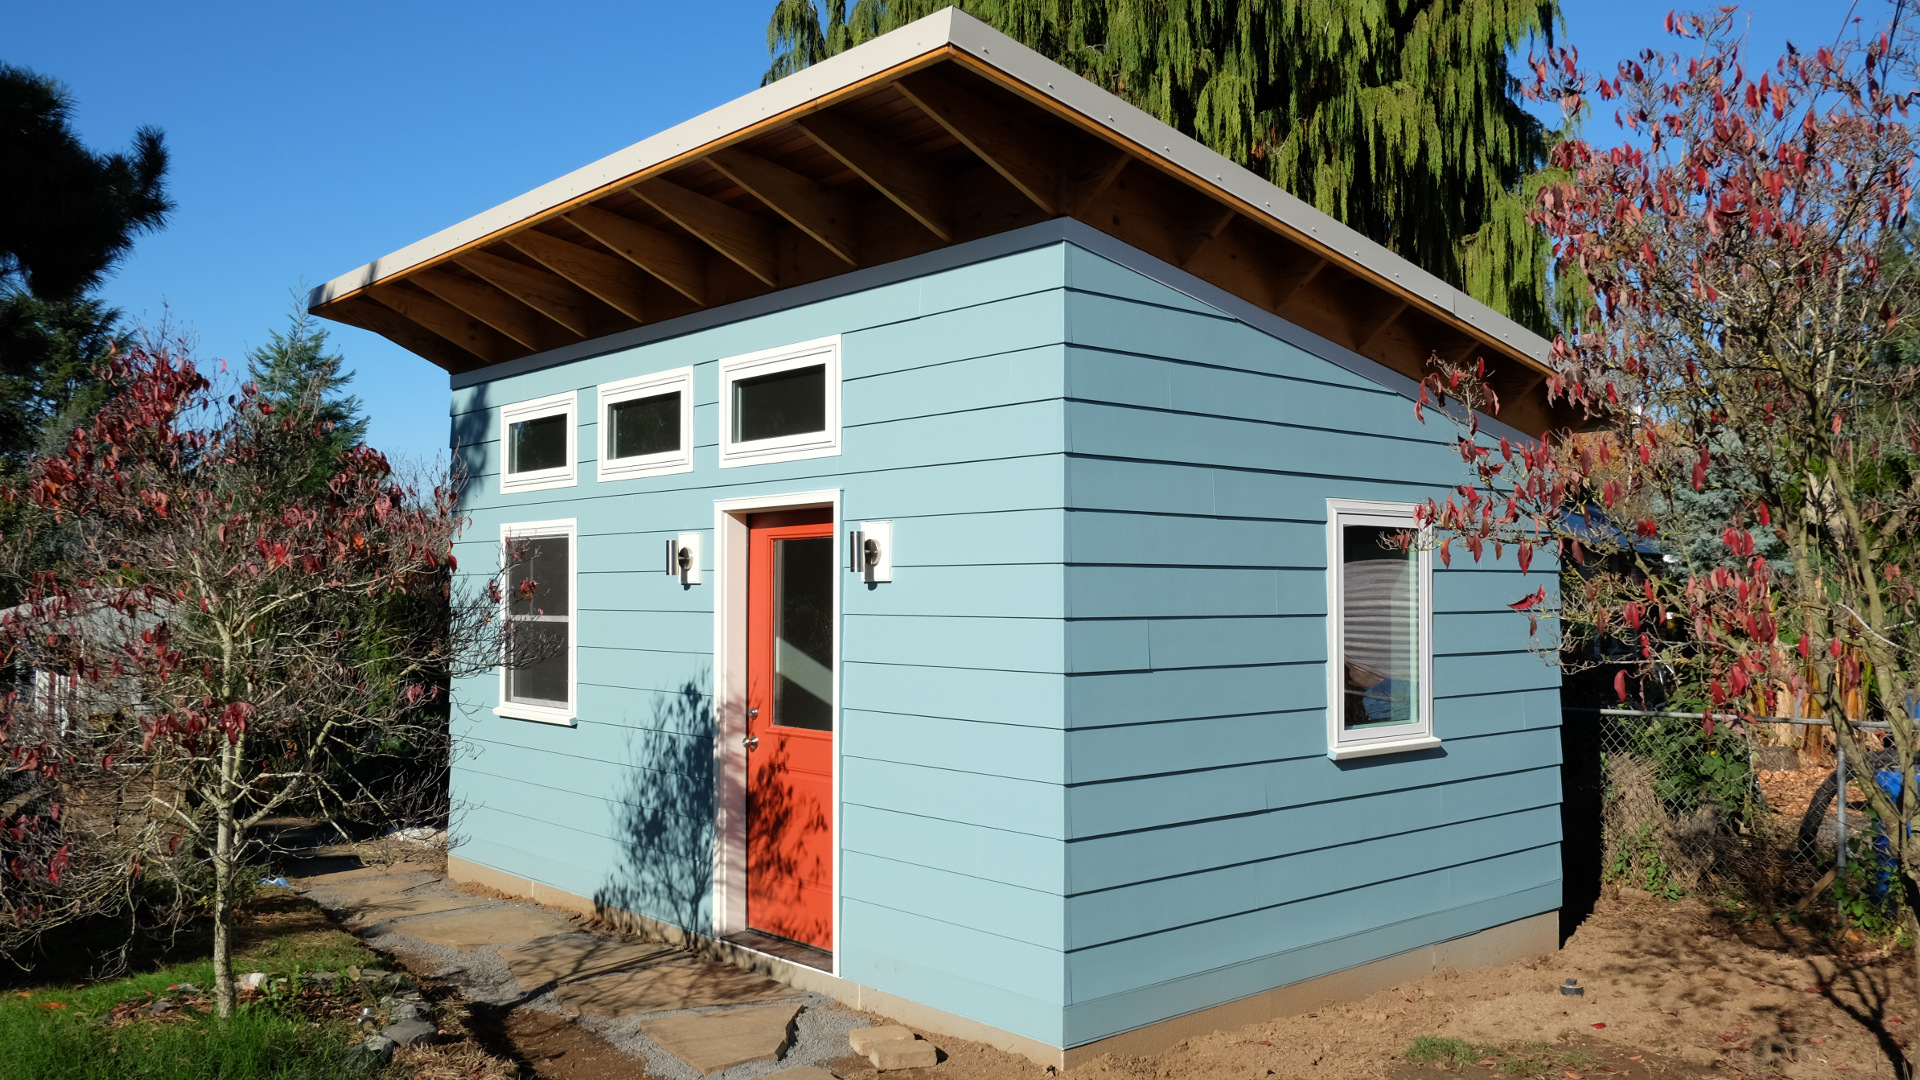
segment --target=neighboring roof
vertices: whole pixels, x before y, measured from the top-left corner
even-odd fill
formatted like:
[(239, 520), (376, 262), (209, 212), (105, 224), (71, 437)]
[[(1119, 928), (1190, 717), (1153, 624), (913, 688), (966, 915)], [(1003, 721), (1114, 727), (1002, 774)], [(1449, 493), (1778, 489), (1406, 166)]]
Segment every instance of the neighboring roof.
[(1545, 402), (1548, 342), (1201, 144), (951, 7), (780, 80), (317, 287), (308, 302), (316, 314), (378, 332), (454, 373), (467, 371), (1062, 216), (1071, 216), (1416, 380), (1430, 357), (1486, 356), (1505, 422), (1530, 433), (1564, 421)]

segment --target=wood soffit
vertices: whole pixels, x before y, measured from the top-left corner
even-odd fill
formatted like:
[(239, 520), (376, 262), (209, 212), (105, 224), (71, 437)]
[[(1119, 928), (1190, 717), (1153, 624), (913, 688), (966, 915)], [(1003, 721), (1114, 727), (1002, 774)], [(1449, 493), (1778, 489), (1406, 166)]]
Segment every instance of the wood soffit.
[(1570, 423), (1546, 401), (1542, 362), (1507, 343), (1429, 297), (1253, 204), (1153, 149), (1128, 139), (951, 44), (862, 79), (427, 258), (327, 296), (316, 289), (314, 313), (381, 334), (449, 371), (459, 373), (1068, 215), (1412, 379), (1421, 379), (1431, 358), (1485, 357), (1503, 404), (1500, 420), (1531, 434)]

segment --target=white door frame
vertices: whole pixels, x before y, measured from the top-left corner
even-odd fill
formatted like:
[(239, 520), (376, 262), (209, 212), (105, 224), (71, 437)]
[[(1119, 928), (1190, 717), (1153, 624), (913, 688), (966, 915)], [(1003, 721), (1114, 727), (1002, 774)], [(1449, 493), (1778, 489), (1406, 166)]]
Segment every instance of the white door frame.
[[(748, 516), (757, 512), (830, 507), (836, 551), (841, 530), (841, 490), (832, 489), (715, 500), (714, 567), (714, 775), (716, 780), (713, 903), (715, 937), (723, 938), (746, 931), (747, 879), (745, 816), (747, 761), (743, 741), (746, 733)], [(831, 827), (833, 835), (831, 902), (833, 975), (839, 976), (842, 952), (841, 901), (841, 675), (842, 571), (836, 554), (832, 594), (832, 636), (833, 730)]]

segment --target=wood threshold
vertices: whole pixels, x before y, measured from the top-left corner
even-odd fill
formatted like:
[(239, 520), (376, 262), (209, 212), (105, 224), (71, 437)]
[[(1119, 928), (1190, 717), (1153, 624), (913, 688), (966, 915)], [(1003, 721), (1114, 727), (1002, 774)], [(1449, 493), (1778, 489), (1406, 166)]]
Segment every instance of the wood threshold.
[(722, 940), (749, 950), (829, 973), (833, 971), (833, 954), (829, 951), (749, 928), (734, 934), (726, 935)]

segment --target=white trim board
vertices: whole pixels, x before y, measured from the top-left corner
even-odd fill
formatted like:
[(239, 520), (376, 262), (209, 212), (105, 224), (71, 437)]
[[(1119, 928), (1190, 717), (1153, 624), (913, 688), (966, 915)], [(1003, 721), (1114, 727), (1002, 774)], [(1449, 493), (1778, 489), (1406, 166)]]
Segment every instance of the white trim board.
[(1340, 530), (1343, 523), (1384, 527), (1408, 527), (1426, 541), (1432, 530), (1416, 527), (1418, 505), (1411, 503), (1330, 498), (1326, 500), (1327, 701), (1326, 714), (1328, 757), (1336, 761), (1437, 748), (1441, 740), (1433, 732), (1434, 689), (1433, 684), (1433, 574), (1431, 545), (1423, 542), (1415, 547), (1416, 628), (1418, 636), (1415, 666), (1417, 719), (1412, 724), (1376, 729), (1378, 734), (1346, 733), (1342, 720), (1346, 644), (1343, 634), (1345, 608), (1343, 542)]
[[(595, 418), (599, 451), (597, 461), (596, 482), (603, 482), (688, 472), (693, 470), (694, 377), (691, 365), (600, 384), (596, 388)], [(679, 445), (672, 451), (616, 459), (611, 455), (614, 433), (609, 418), (611, 406), (630, 401), (670, 394), (679, 394)]]
[[(747, 655), (746, 625), (748, 545), (747, 517), (755, 512), (830, 507), (834, 537), (840, 536), (842, 522), (842, 490), (823, 490), (714, 500), (714, 654), (713, 676), (715, 808), (713, 903), (713, 935), (722, 939), (746, 931), (746, 894), (745, 780), (747, 764), (744, 746)], [(831, 826), (834, 840), (832, 867), (832, 976), (839, 977), (844, 950), (841, 883), (844, 842), (841, 810), (844, 744), (842, 726), (842, 573), (835, 572), (832, 596), (833, 654), (833, 750)]]
[[(502, 523), (497, 557), (500, 565), (504, 569), (508, 540), (519, 537), (565, 536), (568, 547), (568, 700), (565, 710), (507, 701), (507, 666), (503, 659), (498, 666), (498, 684), (493, 714), (503, 718), (577, 727), (578, 703), (578, 656), (580, 633), (578, 577), (579, 573), (579, 550), (577, 518)], [(500, 606), (503, 620), (512, 597), (503, 590)]]

